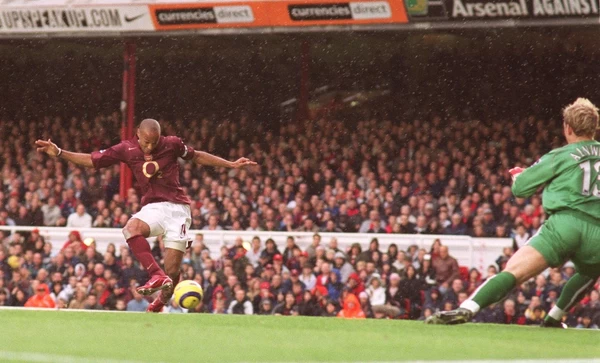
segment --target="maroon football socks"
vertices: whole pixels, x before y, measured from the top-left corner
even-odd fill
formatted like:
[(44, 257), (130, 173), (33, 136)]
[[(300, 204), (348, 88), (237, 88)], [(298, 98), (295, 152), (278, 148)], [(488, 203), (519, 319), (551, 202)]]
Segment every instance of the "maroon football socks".
[(147, 272), (148, 272), (150, 276), (159, 275), (165, 275), (164, 271), (160, 267), (152, 255), (150, 247), (146, 239), (142, 235), (137, 235), (126, 240), (133, 254), (136, 258), (142, 265)]

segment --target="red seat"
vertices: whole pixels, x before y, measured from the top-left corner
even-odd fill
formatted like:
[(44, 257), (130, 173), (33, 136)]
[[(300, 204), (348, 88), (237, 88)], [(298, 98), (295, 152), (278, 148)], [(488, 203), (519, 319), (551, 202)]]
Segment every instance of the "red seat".
[(468, 267), (463, 266), (459, 266), (459, 270), (460, 278), (464, 281), (468, 281), (469, 277), (469, 271)]

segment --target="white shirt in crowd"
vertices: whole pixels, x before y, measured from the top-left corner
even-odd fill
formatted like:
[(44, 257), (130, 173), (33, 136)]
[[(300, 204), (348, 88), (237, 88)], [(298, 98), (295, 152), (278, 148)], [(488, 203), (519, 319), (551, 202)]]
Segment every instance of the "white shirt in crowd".
[(41, 209), (44, 215), (44, 225), (49, 226), (55, 226), (57, 222), (61, 215), (60, 210), (60, 209), (57, 205), (51, 206), (50, 207), (47, 203), (41, 207)]
[(528, 234), (527, 232), (523, 235), (515, 234), (514, 239), (516, 243), (516, 244), (519, 248), (524, 246), (530, 238), (529, 232)]
[[(252, 303), (248, 300), (247, 299), (244, 303), (243, 301), (244, 313), (246, 315), (252, 315), (253, 313), (253, 307)], [(238, 302), (237, 300), (233, 300), (230, 304), (228, 310), (228, 314), (232, 314), (233, 312), (233, 308)]]
[(307, 290), (311, 290), (315, 287), (317, 280), (313, 273), (307, 276), (303, 274), (302, 274), (299, 276), (299, 280), (305, 284)]
[(386, 296), (385, 295), (385, 289), (381, 286), (377, 288), (372, 287), (374, 286), (369, 286), (366, 291), (369, 296), (369, 299), (372, 306), (385, 305)]
[(92, 226), (92, 217), (87, 213), (82, 214), (84, 215), (80, 215), (76, 213), (71, 213), (73, 214), (70, 214), (67, 220), (67, 227), (78, 228), (91, 228)]
[(258, 267), (261, 253), (260, 249), (256, 252), (255, 253), (253, 249), (249, 249), (251, 250), (247, 251), (246, 256), (251, 264), (256, 268)]

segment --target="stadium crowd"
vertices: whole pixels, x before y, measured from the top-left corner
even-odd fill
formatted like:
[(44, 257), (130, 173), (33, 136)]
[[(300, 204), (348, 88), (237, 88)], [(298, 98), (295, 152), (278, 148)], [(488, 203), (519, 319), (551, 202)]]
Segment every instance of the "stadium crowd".
[[(184, 262), (184, 278), (197, 280), (205, 289), (204, 301), (197, 312), (360, 317), (424, 318), (437, 309), (453, 309), (488, 277), (500, 271), (513, 250), (524, 244), (545, 219), (539, 194), (525, 200), (511, 196), (509, 167), (530, 165), (544, 153), (562, 144), (561, 122), (530, 117), (516, 122), (488, 123), (436, 117), (408, 122), (376, 121), (342, 122), (325, 114), (316, 121), (282, 125), (279, 130), (265, 130), (245, 119), (215, 123), (205, 119), (188, 122), (160, 120), (165, 134), (179, 134), (192, 146), (230, 159), (245, 156), (257, 161), (260, 166), (244, 170), (216, 170), (181, 164), (181, 183), (192, 199), (192, 230), (314, 231), (313, 244), (303, 252), (289, 239), (286, 246), (276, 246), (274, 241), (255, 239), (247, 252), (239, 239), (234, 246), (223, 247), (220, 259), (211, 260), (199, 234)], [(105, 252), (85, 245), (76, 230), (85, 227), (123, 227), (132, 214), (140, 209), (139, 195), (132, 188), (124, 199), (119, 196), (119, 166), (102, 170), (86, 170), (36, 153), (33, 145), (36, 138), (51, 139), (67, 151), (89, 152), (117, 143), (120, 118), (115, 114), (87, 120), (46, 118), (38, 122), (0, 120), (0, 128), (8, 131), (0, 141), (3, 188), (0, 192), (0, 225), (67, 226), (74, 230), (58, 255), (51, 255), (52, 247), (34, 230), (31, 234), (15, 233), (4, 238), (0, 252), (0, 305), (129, 310), (144, 310), (148, 302), (131, 288), (147, 279), (126, 248), (113, 245)], [(317, 232), (406, 233), (468, 235), (476, 237), (512, 237), (514, 242), (484, 274), (474, 269), (462, 274), (450, 251), (437, 240), (429, 251), (416, 249), (380, 251), (376, 239), (368, 246), (353, 245), (349, 251), (338, 250), (336, 241), (322, 241)], [(513, 297), (479, 313), (476, 321), (537, 325), (553, 304), (574, 267), (567, 265), (520, 287)], [(567, 319), (570, 326), (596, 327), (600, 318), (599, 293), (594, 289)], [(158, 259), (162, 258), (162, 242), (158, 239), (153, 250)], [(181, 311), (174, 303), (168, 310)]]

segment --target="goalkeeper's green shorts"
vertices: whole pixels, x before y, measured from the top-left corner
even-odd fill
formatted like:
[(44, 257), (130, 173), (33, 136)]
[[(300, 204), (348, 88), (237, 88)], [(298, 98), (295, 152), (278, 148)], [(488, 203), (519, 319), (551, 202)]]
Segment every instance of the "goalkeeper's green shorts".
[(535, 235), (531, 237), (527, 244), (542, 254), (549, 266), (554, 267), (559, 267), (570, 259), (575, 265), (578, 272), (586, 276), (593, 278), (600, 276), (600, 221), (586, 214), (576, 211), (562, 211), (551, 215)]

